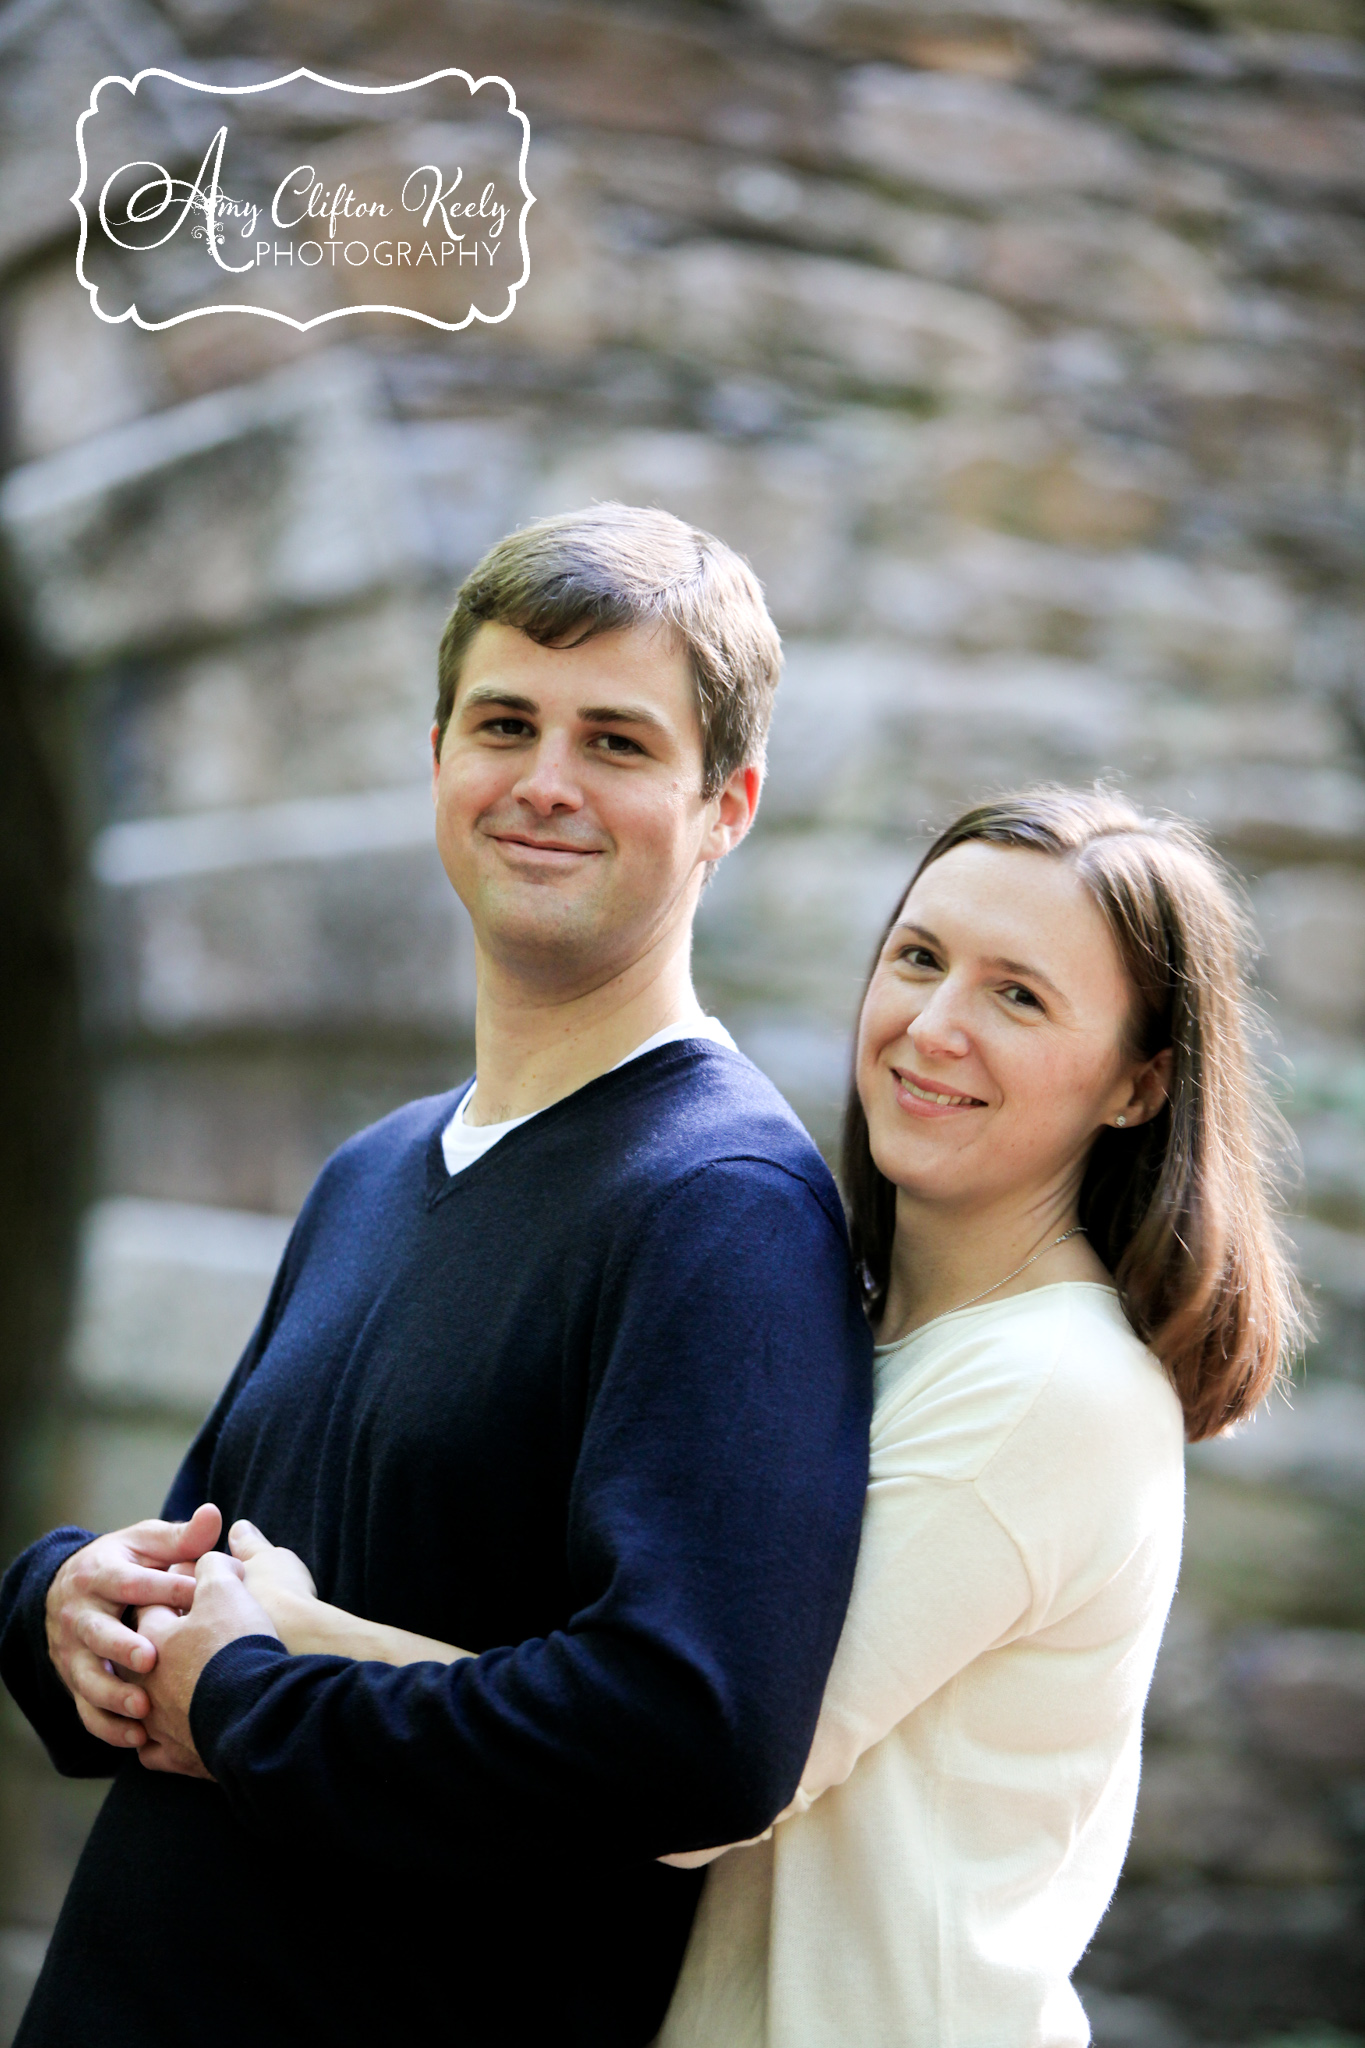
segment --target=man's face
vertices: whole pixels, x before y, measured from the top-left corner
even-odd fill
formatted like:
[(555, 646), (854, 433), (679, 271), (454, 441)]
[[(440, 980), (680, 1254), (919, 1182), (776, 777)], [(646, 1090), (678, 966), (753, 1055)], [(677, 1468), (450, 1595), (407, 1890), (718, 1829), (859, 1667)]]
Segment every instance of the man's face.
[(510, 626), (483, 624), (469, 644), (445, 738), (432, 733), (437, 845), (448, 876), (470, 914), (484, 954), (566, 985), (597, 984), (625, 968), (693, 911), (705, 863), (722, 855), (744, 834), (758, 799), (759, 771), (739, 770), (715, 798), (702, 798), (702, 742), (692, 674), (686, 653), (667, 630), (636, 627), (596, 635), (576, 646), (544, 647)]

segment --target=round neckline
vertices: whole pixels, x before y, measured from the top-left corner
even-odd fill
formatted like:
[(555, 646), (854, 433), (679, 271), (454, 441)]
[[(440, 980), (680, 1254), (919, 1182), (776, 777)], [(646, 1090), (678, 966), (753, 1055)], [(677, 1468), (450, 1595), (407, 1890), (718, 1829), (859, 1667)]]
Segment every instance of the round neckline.
[(1118, 1289), (1111, 1283), (1069, 1280), (1047, 1283), (1008, 1297), (999, 1302), (975, 1304), (944, 1312), (895, 1340), (874, 1344), (874, 1356), (883, 1356), (904, 1348), (940, 1325), (961, 1317), (998, 1313), (1040, 1295), (1064, 1289), (1078, 1289), (1098, 1292), (1118, 1301)]

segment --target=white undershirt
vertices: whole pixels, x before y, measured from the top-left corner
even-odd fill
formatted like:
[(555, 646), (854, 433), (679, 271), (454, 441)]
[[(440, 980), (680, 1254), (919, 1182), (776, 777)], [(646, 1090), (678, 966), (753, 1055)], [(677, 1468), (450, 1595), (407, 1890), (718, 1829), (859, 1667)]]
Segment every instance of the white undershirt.
[[(465, 1110), (475, 1084), (472, 1080), (442, 1133), (442, 1151), (447, 1171), (452, 1176), (473, 1164), (504, 1137), (542, 1111), (490, 1124), (471, 1126), (465, 1122)], [(684, 1038), (705, 1038), (737, 1051), (735, 1042), (722, 1023), (695, 1004), (682, 1018), (654, 1033), (607, 1071), (613, 1071), (661, 1046)]]

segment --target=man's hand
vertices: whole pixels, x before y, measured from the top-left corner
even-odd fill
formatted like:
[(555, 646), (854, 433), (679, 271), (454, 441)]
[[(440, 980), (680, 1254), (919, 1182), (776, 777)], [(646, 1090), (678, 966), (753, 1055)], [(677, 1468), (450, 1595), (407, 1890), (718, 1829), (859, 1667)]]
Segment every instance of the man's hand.
[(196, 1560), (219, 1540), (222, 1518), (217, 1507), (205, 1503), (187, 1524), (150, 1520), (98, 1538), (69, 1556), (54, 1576), (46, 1601), (46, 1628), (50, 1660), (74, 1698), (81, 1721), (91, 1734), (119, 1748), (142, 1747), (147, 1737), (143, 1725), (150, 1702), (137, 1678), (150, 1672), (156, 1660), (156, 1646), (146, 1634), (129, 1629), (121, 1620), (126, 1608), (157, 1604), (173, 1610), (189, 1606), (194, 1594), (194, 1581), (173, 1572), (174, 1564)]
[(240, 1637), (277, 1634), (268, 1614), (242, 1584), (242, 1565), (212, 1550), (197, 1561), (191, 1610), (183, 1615), (167, 1607), (150, 1607), (139, 1615), (140, 1626), (155, 1648), (157, 1661), (145, 1685), (152, 1706), (146, 1722), (147, 1742), (139, 1758), (147, 1768), (204, 1777), (210, 1776), (195, 1749), (189, 1721), (189, 1707), (201, 1672), (218, 1650)]

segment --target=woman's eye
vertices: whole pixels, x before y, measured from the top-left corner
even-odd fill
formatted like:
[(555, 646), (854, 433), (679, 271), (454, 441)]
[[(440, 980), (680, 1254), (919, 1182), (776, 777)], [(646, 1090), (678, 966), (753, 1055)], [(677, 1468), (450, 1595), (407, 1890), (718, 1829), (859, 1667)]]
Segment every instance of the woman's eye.
[(938, 967), (938, 960), (928, 948), (916, 945), (904, 948), (898, 956), (902, 963), (918, 969), (932, 971)]
[(1012, 1006), (1042, 1011), (1042, 1005), (1032, 991), (1020, 984), (1010, 984), (1002, 992), (1005, 998)]

